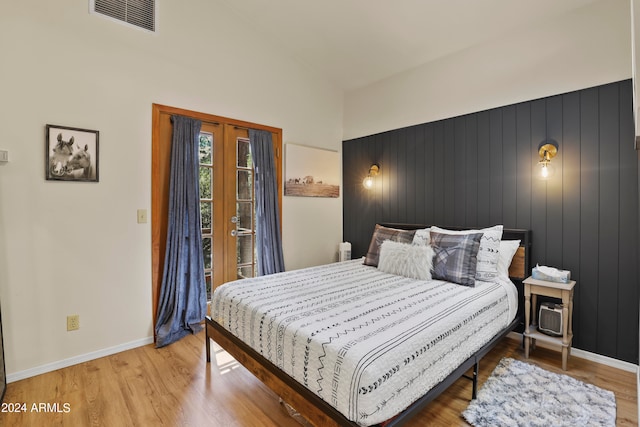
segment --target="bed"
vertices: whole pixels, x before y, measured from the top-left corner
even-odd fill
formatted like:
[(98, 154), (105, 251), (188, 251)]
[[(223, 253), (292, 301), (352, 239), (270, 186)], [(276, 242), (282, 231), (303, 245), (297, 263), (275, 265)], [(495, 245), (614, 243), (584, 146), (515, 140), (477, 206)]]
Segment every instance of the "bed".
[[(501, 229), (502, 240), (521, 241), (509, 265), (509, 278), (497, 277), (465, 286), (442, 279), (425, 280), (390, 273), (368, 263), (369, 258), (337, 263), (228, 283), (216, 289), (212, 302), (212, 316), (206, 319), (206, 361), (210, 361), (210, 338), (215, 341), (310, 422), (318, 426), (335, 425), (360, 426), (378, 425), (395, 426), (402, 424), (468, 371), (472, 369), (473, 393), (475, 398), (479, 360), (503, 337), (522, 323), (518, 301), (522, 299), (521, 282), (529, 268), (530, 231)], [(423, 230), (426, 226), (402, 224), (385, 224), (381, 227), (397, 230)]]

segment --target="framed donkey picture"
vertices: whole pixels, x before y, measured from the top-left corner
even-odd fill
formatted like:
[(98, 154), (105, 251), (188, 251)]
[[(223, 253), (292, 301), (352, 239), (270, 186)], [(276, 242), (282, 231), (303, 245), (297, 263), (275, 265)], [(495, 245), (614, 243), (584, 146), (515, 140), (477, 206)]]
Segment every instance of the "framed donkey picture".
[(45, 163), (45, 178), (49, 180), (87, 182), (99, 182), (98, 148), (99, 142), (99, 131), (47, 124), (45, 135), (46, 158)]

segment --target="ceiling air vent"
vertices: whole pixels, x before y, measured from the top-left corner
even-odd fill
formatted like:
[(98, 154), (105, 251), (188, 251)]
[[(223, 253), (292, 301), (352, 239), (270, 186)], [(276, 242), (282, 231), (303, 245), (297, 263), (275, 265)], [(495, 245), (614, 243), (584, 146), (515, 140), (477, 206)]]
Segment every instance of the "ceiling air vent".
[(148, 31), (156, 32), (156, 0), (89, 0), (90, 4), (90, 11), (116, 20)]

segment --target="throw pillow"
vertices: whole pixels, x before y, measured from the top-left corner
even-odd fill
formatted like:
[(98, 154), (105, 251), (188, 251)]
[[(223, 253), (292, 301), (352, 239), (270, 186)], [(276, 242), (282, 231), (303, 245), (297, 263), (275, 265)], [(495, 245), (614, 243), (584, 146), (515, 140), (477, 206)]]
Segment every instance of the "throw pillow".
[(366, 265), (377, 267), (378, 263), (380, 245), (386, 240), (390, 240), (403, 243), (410, 243), (412, 242), (415, 230), (403, 230), (386, 227), (376, 224), (364, 263)]
[(431, 231), (431, 241), (435, 254), (433, 262), (433, 270), (432, 277), (467, 286), (474, 287), (475, 283), (478, 250), (483, 233), (453, 235)]
[(381, 244), (379, 254), (379, 262), (377, 267), (380, 271), (421, 280), (431, 280), (431, 269), (434, 252), (432, 246), (417, 245), (395, 242), (390, 240), (386, 240)]
[(457, 235), (483, 233), (480, 243), (480, 247), (478, 251), (475, 278), (482, 281), (492, 281), (497, 277), (500, 242), (502, 237), (503, 229), (502, 225), (495, 226), (481, 229), (471, 230), (464, 230), (458, 231), (443, 229), (436, 227), (431, 227), (431, 230), (436, 232)]

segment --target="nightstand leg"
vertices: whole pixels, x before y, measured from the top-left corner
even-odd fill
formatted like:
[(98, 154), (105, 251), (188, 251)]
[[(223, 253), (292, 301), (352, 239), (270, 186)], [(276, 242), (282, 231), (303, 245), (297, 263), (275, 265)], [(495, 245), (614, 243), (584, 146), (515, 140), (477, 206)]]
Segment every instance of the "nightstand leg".
[[(533, 329), (537, 329), (538, 321), (537, 316), (538, 318), (537, 305), (537, 294), (532, 294), (531, 297), (531, 307), (532, 311), (531, 315), (532, 319), (531, 322), (531, 326)], [(534, 338), (530, 338), (530, 350), (535, 350), (536, 346), (536, 339)]]
[[(530, 293), (525, 291), (525, 334), (529, 335), (530, 331)], [(525, 358), (529, 358), (530, 342), (530, 337), (525, 335)]]
[(569, 316), (569, 307), (570, 303), (569, 296), (569, 292), (563, 291), (562, 294), (563, 305), (562, 314), (564, 320), (563, 323), (563, 336), (562, 359), (562, 366), (563, 370), (567, 369), (568, 350), (569, 342), (568, 335), (570, 319)]

